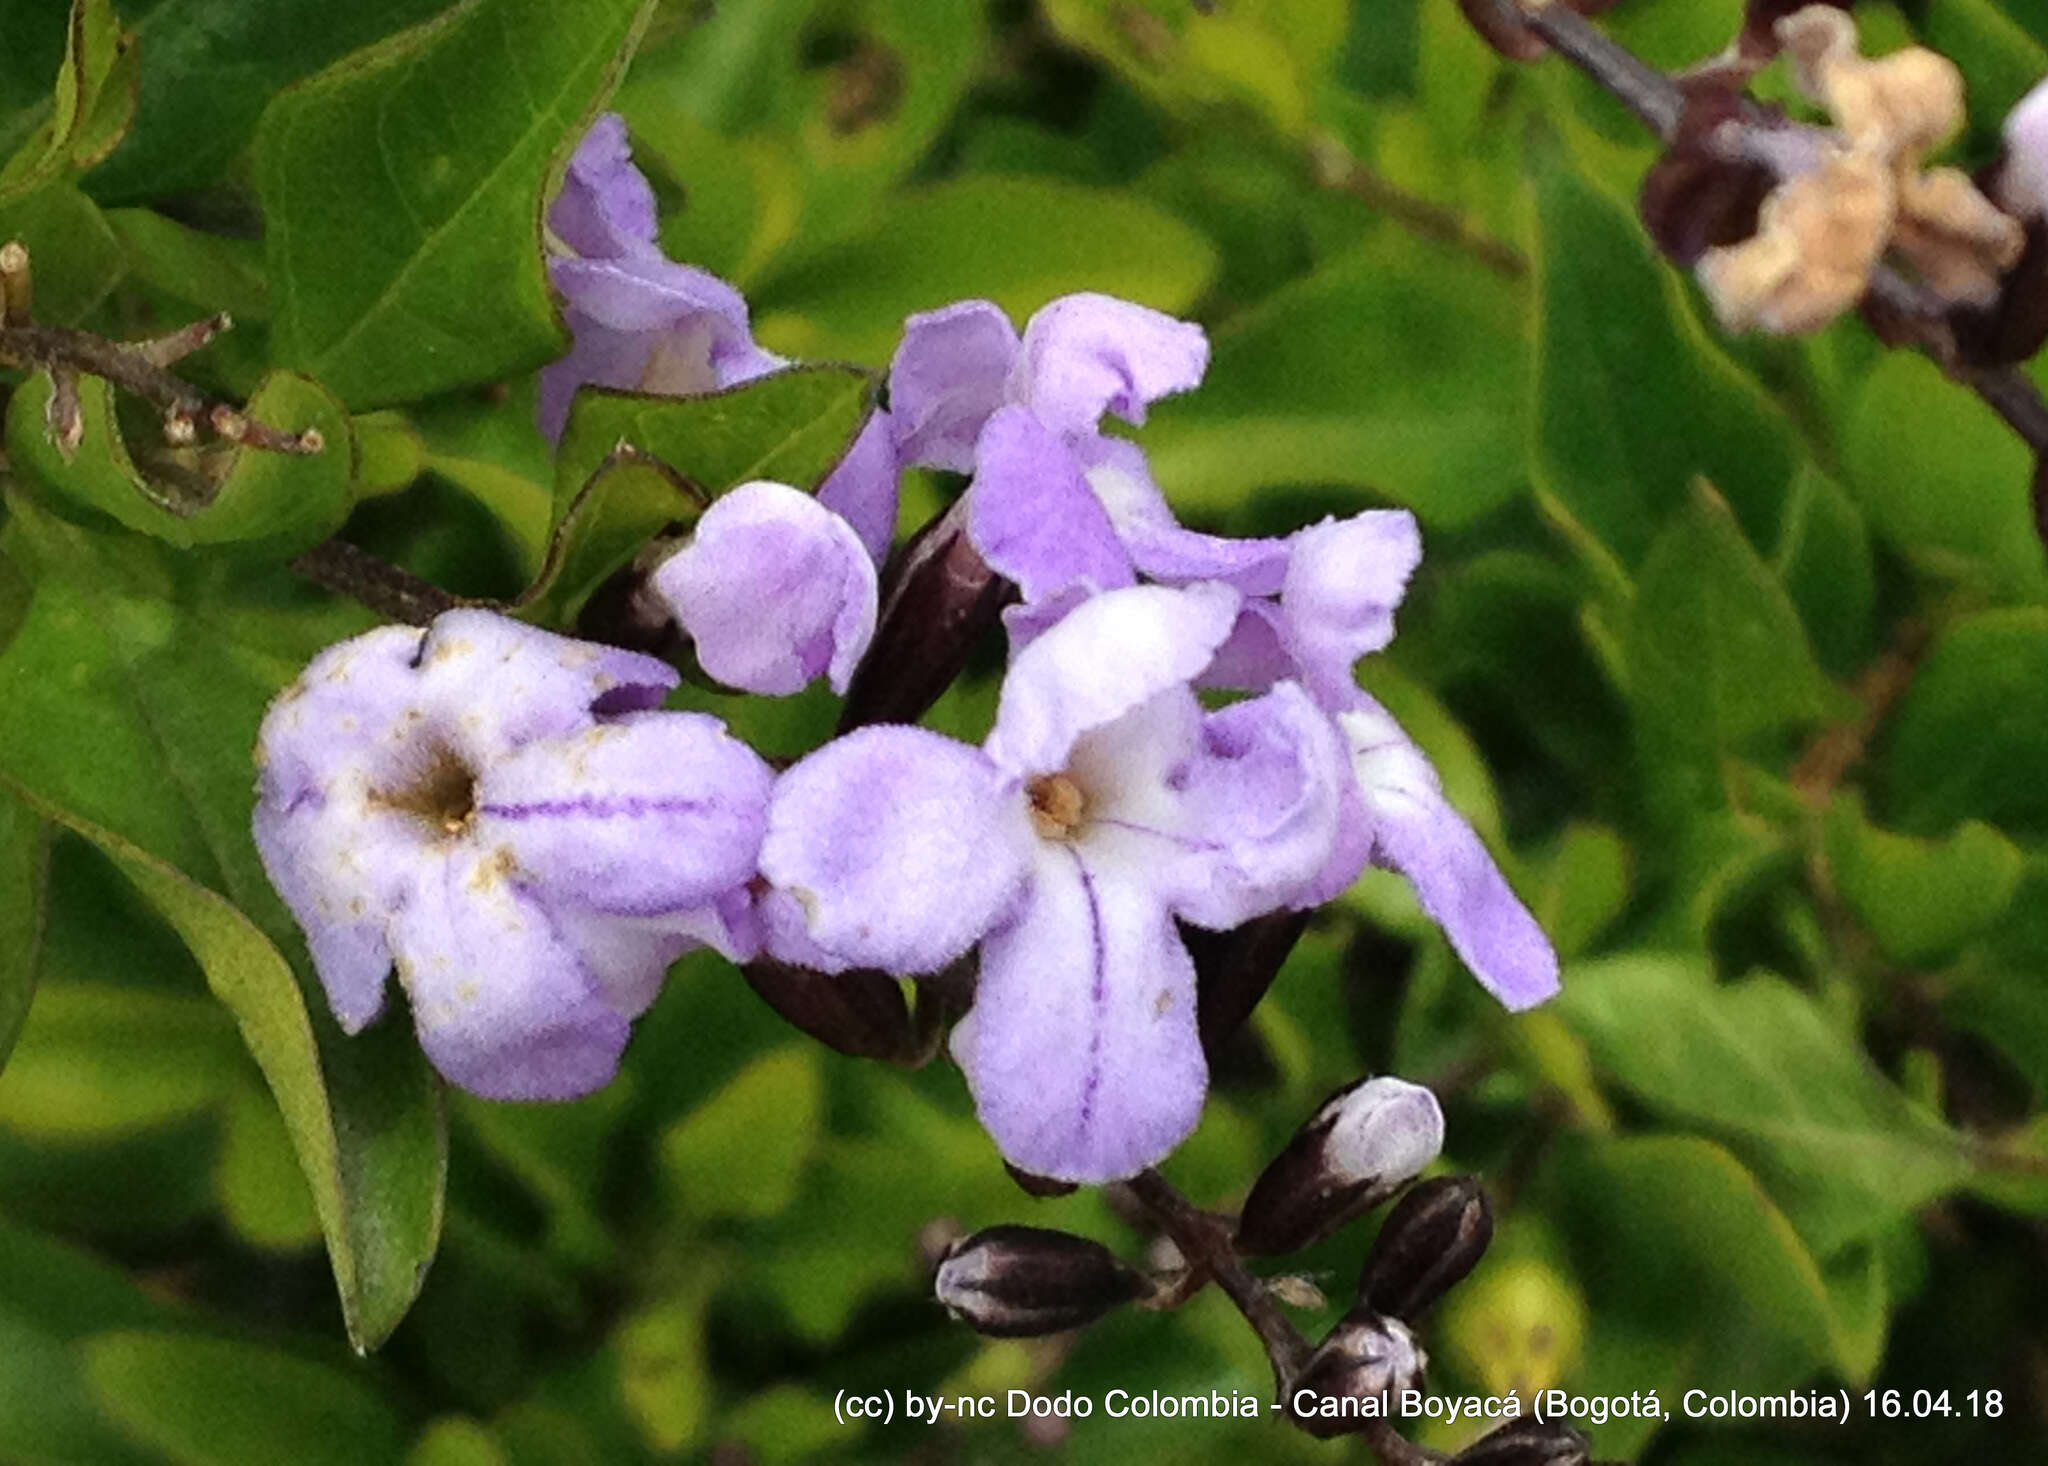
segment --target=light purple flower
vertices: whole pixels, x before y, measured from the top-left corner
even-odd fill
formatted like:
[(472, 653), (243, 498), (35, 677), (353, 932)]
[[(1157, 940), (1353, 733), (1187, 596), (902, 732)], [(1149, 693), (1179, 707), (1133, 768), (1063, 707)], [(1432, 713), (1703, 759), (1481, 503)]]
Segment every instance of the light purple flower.
[(2021, 216), (2048, 217), (2048, 82), (2037, 83), (2008, 114), (2002, 129), (2006, 156), (2004, 187), (2008, 204)]
[(759, 480), (729, 490), (704, 511), (687, 545), (657, 568), (648, 583), (693, 641), (699, 662), (710, 675), (732, 687), (769, 695), (793, 694), (822, 674), (841, 695), (873, 634), (878, 606), (875, 564), (850, 525), (811, 496), (786, 485)]
[[(548, 276), (565, 301), (564, 319), (572, 335), (571, 351), (539, 373), (540, 428), (552, 441), (561, 438), (577, 388), (588, 384), (665, 395), (699, 395), (733, 387), (789, 365), (753, 341), (747, 304), (737, 289), (705, 270), (669, 260), (659, 247), (653, 190), (632, 161), (622, 117), (600, 116), (572, 155), (560, 192), (548, 212), (549, 230), (568, 252), (551, 255)], [(877, 411), (817, 492), (819, 501), (848, 520), (877, 563), (885, 556), (895, 527), (898, 466), (886, 413)]]
[(776, 783), (761, 860), (770, 951), (827, 970), (874, 966), (906, 974), (937, 970), (980, 943), (980, 972), (974, 1009), (952, 1038), (984, 1123), (1010, 1162), (1035, 1174), (1085, 1182), (1125, 1177), (1165, 1156), (1197, 1121), (1207, 1074), (1196, 1026), (1194, 972), (1174, 920), (1220, 929), (1293, 904), (1326, 864), (1339, 827), (1343, 763), (1331, 723), (1293, 683), (1210, 713), (1189, 688), (1236, 622), (1239, 594), (1216, 583), (1181, 589), (1130, 586), (1087, 601), (1016, 656), (1004, 684), (994, 730), (981, 750), (915, 727), (874, 726), (837, 740), (791, 767)]
[(668, 963), (700, 941), (741, 960), (758, 945), (745, 887), (754, 874), (772, 771), (710, 716), (654, 711), (677, 675), (656, 659), (559, 637), (484, 611), (454, 610), (425, 629), (386, 626), (326, 650), (272, 706), (259, 733), (255, 839), (268, 874), (305, 931), (315, 968), (344, 1031), (358, 1032), (382, 1012), (388, 973), (397, 970), (426, 1054), (452, 1082), (485, 1096), (513, 1099), (564, 1098), (592, 1090), (612, 1077), (632, 1019), (653, 999)]

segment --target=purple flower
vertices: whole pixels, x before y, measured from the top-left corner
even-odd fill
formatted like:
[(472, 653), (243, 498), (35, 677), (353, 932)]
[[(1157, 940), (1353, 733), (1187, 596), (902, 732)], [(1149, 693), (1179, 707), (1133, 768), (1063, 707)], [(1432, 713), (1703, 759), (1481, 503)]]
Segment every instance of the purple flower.
[(1205, 712), (1190, 686), (1231, 632), (1240, 598), (1228, 585), (1123, 588), (1085, 602), (1016, 656), (1004, 684), (995, 727), (981, 750), (914, 727), (865, 728), (812, 753), (777, 780), (760, 865), (771, 889), (762, 906), (773, 953), (828, 970), (873, 966), (904, 973), (936, 971), (979, 943), (980, 973), (974, 1007), (952, 1038), (984, 1123), (1009, 1161), (1035, 1174), (1083, 1182), (1125, 1177), (1163, 1157), (1196, 1123), (1207, 1081), (1197, 1029), (1193, 967), (1174, 920), (1220, 929), (1296, 903), (1327, 862), (1339, 829), (1343, 761), (1330, 720), (1291, 682), (1217, 712)]
[(593, 1090), (612, 1077), (632, 1019), (653, 999), (669, 962), (698, 942), (741, 960), (758, 945), (744, 887), (753, 876), (772, 775), (762, 760), (706, 715), (654, 711), (677, 677), (669, 666), (645, 656), (570, 640), (483, 611), (445, 613), (430, 628), (384, 627), (326, 650), (273, 704), (259, 733), (255, 839), (268, 874), (305, 931), (314, 965), (343, 1029), (357, 1033), (382, 1012), (387, 974), (396, 968), (427, 1055), (454, 1084), (496, 1099), (564, 1098)]
[[(702, 269), (669, 260), (659, 247), (653, 189), (632, 162), (622, 117), (608, 113), (598, 118), (571, 157), (560, 192), (548, 213), (548, 228), (566, 250), (549, 258), (549, 277), (565, 301), (564, 319), (573, 336), (569, 353), (539, 373), (540, 428), (553, 441), (562, 436), (576, 390), (587, 384), (665, 395), (698, 395), (733, 387), (789, 365), (754, 342), (745, 299), (731, 285)], [(886, 413), (876, 412), (818, 491), (819, 502), (846, 518), (877, 563), (885, 556), (894, 530), (898, 467)]]
[(992, 568), (1019, 586), (1023, 602), (1005, 614), (1015, 643), (1028, 642), (1090, 597), (1146, 581), (1172, 586), (1223, 581), (1243, 596), (1231, 634), (1200, 677), (1208, 685), (1259, 690), (1292, 678), (1339, 724), (1351, 753), (1343, 832), (1312, 899), (1328, 899), (1349, 884), (1368, 860), (1401, 871), (1477, 978), (1512, 1009), (1539, 1003), (1558, 989), (1556, 956), (1471, 829), (1444, 799), (1435, 772), (1388, 714), (1356, 685), (1355, 664), (1394, 637), (1394, 613), (1421, 558), (1420, 531), (1406, 510), (1371, 510), (1276, 538), (1231, 539), (1190, 530), (1178, 523), (1137, 445), (1098, 431), (1104, 411), (1141, 422), (1147, 403), (1198, 383), (1207, 356), (1200, 330), (1130, 303), (1073, 295), (1034, 315), (1020, 341), (996, 306), (972, 301), (911, 319), (891, 372), (892, 409), (903, 459), (975, 473), (968, 500), (970, 538)]
[(768, 696), (795, 693), (819, 675), (827, 675), (834, 690), (842, 695), (873, 634), (878, 606), (875, 564), (850, 525), (811, 496), (784, 484), (762, 481), (740, 485), (722, 496), (702, 515), (688, 544), (654, 571), (649, 586), (693, 640), (700, 665), (719, 682)]

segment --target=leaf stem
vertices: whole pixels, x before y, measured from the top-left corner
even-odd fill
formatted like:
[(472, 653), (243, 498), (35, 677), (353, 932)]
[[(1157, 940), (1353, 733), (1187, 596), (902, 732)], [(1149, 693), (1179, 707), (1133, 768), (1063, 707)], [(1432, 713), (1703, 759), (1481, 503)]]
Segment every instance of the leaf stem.
[(328, 590), (343, 594), (396, 622), (424, 626), (444, 612), (465, 605), (486, 604), (456, 596), (346, 541), (330, 538), (290, 561), (291, 570)]

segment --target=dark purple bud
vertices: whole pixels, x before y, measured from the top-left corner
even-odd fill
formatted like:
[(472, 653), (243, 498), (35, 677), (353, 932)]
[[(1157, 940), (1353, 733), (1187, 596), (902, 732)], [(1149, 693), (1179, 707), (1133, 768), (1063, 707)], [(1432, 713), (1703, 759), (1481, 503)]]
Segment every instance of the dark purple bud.
[(839, 725), (840, 733), (876, 723), (916, 723), (964, 667), (977, 643), (995, 624), (1016, 588), (989, 567), (967, 536), (964, 497), (926, 527), (893, 558), (884, 575), (875, 634), (849, 686)]
[(849, 1056), (903, 1062), (912, 1062), (922, 1047), (898, 980), (888, 974), (865, 969), (829, 975), (762, 957), (741, 966), (748, 985), (784, 1019), (808, 1035)]
[(1291, 1419), (1307, 1433), (1325, 1438), (1356, 1432), (1364, 1420), (1389, 1418), (1391, 1404), (1402, 1391), (1420, 1388), (1427, 1357), (1402, 1322), (1357, 1308), (1338, 1323), (1310, 1357), (1284, 1401)]
[(1052, 1230), (1001, 1224), (955, 1243), (937, 1270), (934, 1290), (939, 1301), (957, 1318), (985, 1336), (1032, 1337), (1076, 1329), (1141, 1296), (1148, 1288), (1144, 1278), (1095, 1241)]
[(1311, 911), (1280, 911), (1263, 916), (1221, 933), (1183, 925), (1180, 930), (1195, 964), (1198, 987), (1198, 1026), (1204, 1051), (1213, 1061), (1220, 1048), (1242, 1027), (1270, 986), (1310, 921)]
[(2004, 146), (1996, 159), (1976, 175), (1977, 187), (2000, 209), (2018, 219), (2026, 230), (2023, 253), (2001, 281), (1998, 298), (1987, 308), (1961, 307), (1949, 314), (1961, 359), (1974, 365), (2003, 366), (2030, 360), (2048, 340), (2048, 87), (2038, 87), (2006, 118)]
[(1724, 157), (1715, 147), (1715, 133), (1724, 123), (1756, 123), (1756, 109), (1747, 107), (1734, 79), (1714, 76), (1686, 85), (1686, 104), (1669, 150), (1646, 172), (1639, 196), (1639, 210), (1649, 233), (1668, 257), (1690, 268), (1708, 249), (1739, 243), (1756, 233), (1762, 203), (1777, 181), (1772, 169), (1757, 160)]
[(1493, 1234), (1492, 1212), (1486, 1195), (1476, 1176), (1428, 1179), (1411, 1189), (1388, 1214), (1368, 1256), (1360, 1278), (1358, 1298), (1360, 1305), (1413, 1322), (1471, 1271), (1485, 1253)]
[(1331, 1096), (1255, 1182), (1243, 1208), (1236, 1236), (1240, 1249), (1252, 1255), (1285, 1255), (1307, 1247), (1379, 1204), (1415, 1177), (1441, 1151), (1444, 1117), (1431, 1091), (1389, 1076), (1357, 1082)]
[(1024, 1171), (1006, 1161), (1003, 1168), (1019, 1188), (1035, 1198), (1054, 1198), (1071, 1194), (1078, 1189), (1078, 1183), (1062, 1181)]
[(1453, 1466), (1585, 1466), (1591, 1449), (1585, 1437), (1567, 1425), (1555, 1422), (1546, 1423), (1525, 1415), (1494, 1431), (1453, 1458)]

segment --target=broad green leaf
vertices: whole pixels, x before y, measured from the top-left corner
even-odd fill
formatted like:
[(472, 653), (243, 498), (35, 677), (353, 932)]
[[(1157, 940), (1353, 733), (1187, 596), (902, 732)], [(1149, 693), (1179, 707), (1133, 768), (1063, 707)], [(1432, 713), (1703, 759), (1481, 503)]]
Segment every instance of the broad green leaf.
[(1869, 373), (1842, 429), (1841, 452), (1847, 487), (1856, 495), (1877, 533), (1914, 560), (1948, 577), (1977, 583), (2003, 597), (2039, 599), (2048, 594), (2042, 546), (2034, 531), (2029, 496), (2034, 464), (2027, 448), (1973, 392), (1948, 380), (1937, 367), (1912, 352), (1888, 352)]
[(1994, 923), (2010, 903), (2020, 883), (2024, 862), (2020, 851), (1995, 829), (1976, 820), (1966, 821), (1943, 841), (1921, 840), (1888, 832), (1869, 823), (1854, 792), (1839, 794), (1826, 821), (1826, 854), (1832, 883), (1888, 956), (1901, 963), (1923, 965), (1949, 955)]
[(1803, 465), (1793, 481), (1772, 563), (1798, 610), (1819, 662), (1833, 675), (1846, 677), (1859, 669), (1870, 652), (1876, 595), (1874, 560), (1865, 518), (1855, 503), (1837, 483), (1809, 463)]
[(43, 984), (0, 1092), (0, 1128), (29, 1139), (67, 1143), (95, 1142), (183, 1120), (215, 1109), (235, 1076), (241, 1056), (231, 1021), (218, 1005), (204, 998), (103, 983), (51, 982)]
[(1641, 232), (1616, 204), (1552, 156), (1538, 162), (1535, 183), (1535, 447), (1539, 487), (1548, 510), (1627, 566), (1644, 556), (1661, 525), (1684, 506), (1689, 482), (1703, 476), (1725, 496), (1755, 543), (1775, 544), (1783, 499), (1796, 462), (1792, 431), (1784, 416), (1711, 340)]
[(1108, 293), (1171, 312), (1182, 312), (1198, 300), (1217, 269), (1214, 247), (1178, 219), (1125, 193), (1042, 179), (982, 176), (955, 179), (904, 193), (874, 227), (760, 283), (754, 298), (760, 338), (778, 351), (814, 359), (839, 357), (879, 365), (889, 360), (908, 314), (976, 296), (993, 300), (1018, 321), (1055, 297), (1083, 289)]
[(573, 1103), (541, 1105), (502, 1104), (462, 1096), (456, 1113), (493, 1159), (529, 1191), (549, 1214), (548, 1247), (553, 1254), (583, 1266), (602, 1266), (611, 1260), (614, 1247), (605, 1222), (594, 1202), (614, 1150), (610, 1140), (630, 1104), (631, 1083), (623, 1079)]
[(260, 1461), (290, 1461), (305, 1466), (393, 1466), (403, 1458), (405, 1434), (401, 1416), (369, 1381), (337, 1368), (251, 1343), (181, 1332), (130, 1330), (101, 1334), (84, 1342), (87, 1374), (104, 1410), (136, 1439), (183, 1466), (241, 1466)]
[(292, 1253), (320, 1243), (321, 1221), (277, 1105), (264, 1088), (253, 1084), (235, 1085), (222, 1105), (222, 1139), (213, 1174), (214, 1190), (224, 1218), (239, 1237), (258, 1248)]
[(68, 460), (51, 441), (45, 426), (45, 411), (52, 389), (48, 373), (38, 373), (9, 401), (6, 442), (12, 459), (67, 504), (94, 509), (124, 525), (178, 547), (244, 542), (279, 559), (309, 547), (336, 531), (348, 514), (354, 450), (349, 421), (339, 403), (313, 380), (282, 371), (267, 377), (246, 406), (251, 419), (287, 432), (318, 431), (323, 444), (319, 452), (301, 455), (219, 444), (183, 449), (159, 447), (155, 458), (138, 465), (118, 420), (116, 390), (104, 379), (85, 377), (79, 384), (85, 431), (75, 455)]
[(1183, 0), (1148, 0), (1126, 5), (1103, 0), (1049, 0), (1046, 15), (1064, 39), (1101, 57), (1154, 101), (1188, 117), (1225, 106), (1246, 109), (1283, 134), (1299, 135), (1307, 129), (1319, 80), (1332, 65), (1347, 24), (1344, 7), (1335, 0), (1254, 0), (1201, 13)]
[(1563, 960), (1579, 955), (1620, 915), (1628, 902), (1631, 882), (1629, 849), (1617, 832), (1604, 825), (1576, 822), (1565, 828), (1533, 894), (1531, 909)]
[[(42, 821), (27, 805), (8, 791), (0, 788), (0, 1072), (4, 1072), (30, 1008), (40, 968), (45, 929), (48, 868), (48, 836)], [(9, 1090), (0, 1089), (1, 1100)]]
[[(247, 756), (263, 707), (301, 664), (278, 645), (318, 636), (326, 618), (302, 612), (280, 634), (275, 612), (215, 590), (206, 616), (187, 602), (194, 592), (145, 541), (113, 542), (23, 510), (16, 515), (67, 574), (44, 576), (24, 627), (0, 661), (0, 774), (43, 815), (81, 834), (109, 855), (193, 952), (214, 991), (233, 1013), (281, 1108), (319, 1210), (352, 1338), (367, 1349), (389, 1333), (414, 1297), (438, 1236), (446, 1141), (432, 1076), (405, 1024), (387, 1021), (355, 1039), (344, 1039), (330, 1016), (292, 925), (263, 877), (248, 830), (254, 791)], [(234, 583), (250, 599), (252, 576), (244, 571)]]
[(131, 275), (137, 280), (207, 310), (227, 312), (238, 323), (261, 322), (269, 317), (269, 303), (262, 248), (257, 241), (202, 232), (146, 208), (124, 208), (108, 210), (104, 218), (126, 248)]
[(450, 1415), (438, 1418), (430, 1423), (413, 1443), (406, 1459), (406, 1466), (511, 1466), (509, 1459), (489, 1430), (470, 1418)]
[(92, 193), (102, 199), (126, 201), (183, 194), (216, 180), (244, 150), (266, 103), (278, 90), (346, 53), (448, 8), (446, 0), (266, 0), (256, 7), (239, 0), (157, 0), (136, 23), (141, 76), (134, 124), (126, 140), (87, 180)]
[(1744, 0), (1636, 0), (1603, 24), (1617, 40), (1659, 68), (1678, 72), (1718, 55), (1743, 27)]
[(1948, 1021), (1986, 1039), (2004, 1053), (2033, 1088), (2037, 1102), (2048, 1097), (2048, 861), (2037, 855), (2025, 870), (2004, 917), (1990, 937), (1943, 974), (1942, 1013)]
[(2048, 767), (2048, 609), (2027, 608), (1983, 613), (1955, 624), (1927, 655), (1897, 711), (1890, 731), (1884, 768), (1890, 821), (1911, 834), (1941, 834), (1957, 821), (1973, 817), (1995, 823), (2016, 834), (2048, 834), (2048, 781), (2037, 776)]
[(131, 1443), (103, 1419), (86, 1385), (77, 1351), (60, 1336), (34, 1328), (0, 1303), (0, 1354), (8, 1363), (0, 1375), (0, 1440), (6, 1440), (10, 1462), (18, 1466), (160, 1466), (160, 1459)]
[(856, 368), (799, 366), (717, 393), (691, 397), (658, 397), (586, 388), (575, 399), (557, 459), (555, 535), (540, 576), (521, 600), (526, 613), (547, 623), (566, 624), (589, 594), (671, 522), (690, 522), (703, 506), (665, 472), (639, 458), (614, 459), (621, 444), (650, 455), (713, 497), (742, 482), (765, 478), (813, 490), (843, 455), (871, 411), (873, 379)]
[(1815, 661), (1796, 610), (1780, 581), (1756, 554), (1726, 504), (1706, 485), (1695, 484), (1684, 506), (1656, 538), (1642, 562), (1626, 635), (1631, 697), (1643, 722), (1690, 751), (1734, 750), (1784, 728), (1818, 720), (1831, 710), (1831, 687)]
[(700, 1266), (681, 1284), (623, 1320), (612, 1341), (618, 1355), (619, 1389), (626, 1412), (649, 1450), (662, 1456), (677, 1454), (697, 1437), (709, 1413), (714, 1393), (705, 1344), (705, 1306), (717, 1283), (717, 1276)]
[(0, 204), (22, 197), (53, 180), (89, 167), (110, 153), (126, 131), (136, 105), (136, 65), (111, 0), (74, 0), (67, 28), (65, 56), (56, 80), (49, 119), (0, 170)]
[(56, 180), (14, 200), (0, 201), (0, 242), (19, 239), (30, 251), (33, 276), (35, 317), (47, 325), (74, 325), (92, 312), (120, 282), (126, 265), (124, 251), (98, 208), (71, 183)]
[(805, 1168), (822, 1137), (823, 1083), (818, 1054), (812, 1047), (790, 1046), (755, 1061), (691, 1113), (669, 1126), (659, 1138), (659, 1159), (663, 1180), (681, 1214), (703, 1219), (771, 1217), (787, 1209), (795, 1198)]
[(1155, 476), (1176, 505), (1220, 514), (1244, 502), (1254, 491), (1278, 484), (1339, 484), (1375, 491), (1413, 508), (1430, 527), (1457, 528), (1497, 508), (1521, 490), (1526, 339), (1515, 286), (1464, 257), (1390, 234), (1289, 285), (1218, 334), (1205, 384), (1198, 392), (1160, 404), (1143, 435)]
[(766, 1466), (793, 1466), (798, 1463), (831, 1458), (847, 1450), (858, 1431), (857, 1423), (838, 1415), (832, 1401), (797, 1384), (784, 1383), (756, 1393), (720, 1419), (720, 1437), (744, 1442), (754, 1459)]
[(1819, 1259), (1885, 1228), (1904, 1213), (1965, 1182), (1971, 1171), (1964, 1139), (1914, 1107), (1820, 1011), (1810, 998), (1772, 974), (1758, 974), (1733, 985), (1717, 985), (1703, 966), (1682, 958), (1633, 955), (1584, 965), (1568, 974), (1555, 1011), (1587, 1041), (1600, 1068), (1657, 1113), (1702, 1129), (1730, 1146), (1763, 1176), (1774, 1197)]
[(509, 375), (546, 361), (562, 349), (544, 272), (539, 226), (544, 186), (612, 86), (651, 5), (650, 0), (472, 0), (436, 20), (344, 60), (279, 96), (265, 112), (256, 140), (256, 176), (265, 209), (277, 359), (321, 379), (354, 409), (380, 405)]

